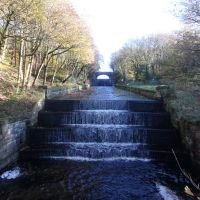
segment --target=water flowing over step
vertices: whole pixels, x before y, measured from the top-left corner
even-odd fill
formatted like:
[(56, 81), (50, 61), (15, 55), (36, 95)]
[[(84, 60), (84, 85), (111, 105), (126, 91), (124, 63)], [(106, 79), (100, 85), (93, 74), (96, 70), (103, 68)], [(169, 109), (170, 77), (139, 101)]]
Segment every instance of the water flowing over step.
[(46, 100), (44, 110), (40, 111), (38, 115), (38, 123), (36, 127), (31, 127), (29, 131), (28, 148), (21, 153), (21, 158), (27, 160), (36, 160), (40, 159), (45, 160), (65, 160), (69, 159), (76, 160), (114, 160), (118, 159), (139, 160), (147, 161), (152, 160), (173, 160), (173, 156), (171, 152), (171, 148), (175, 148), (180, 149), (180, 156), (181, 154), (181, 147), (176, 130), (172, 126), (170, 120), (170, 116), (164, 111), (162, 102), (155, 100), (123, 100), (85, 99), (83, 100)]
[(79, 158), (98, 159), (119, 158), (131, 158), (154, 159), (161, 160), (163, 161), (172, 159), (173, 157), (171, 153), (167, 147), (150, 145), (137, 143), (65, 143), (61, 142), (59, 143), (51, 143), (44, 145), (39, 146), (39, 145), (34, 146), (32, 150), (31, 154), (29, 158), (34, 159), (59, 159), (59, 157), (64, 160), (65, 159), (78, 157)]
[(60, 111), (64, 112), (64, 111), (85, 110), (126, 110), (138, 112), (156, 112), (164, 111), (163, 105), (163, 101), (150, 100), (146, 101), (142, 100), (131, 100), (102, 100), (48, 100), (45, 102), (45, 106), (44, 110), (49, 111), (54, 111), (58, 112)]
[(159, 112), (133, 112), (122, 110), (78, 110), (80, 111), (60, 112), (56, 112), (42, 111), (39, 113), (38, 120), (38, 125), (41, 126), (63, 126), (69, 124), (119, 124), (130, 125), (128, 124), (141, 125), (147, 127), (166, 128), (171, 127), (170, 117), (167, 113)]
[(53, 128), (41, 127), (32, 127), (29, 132), (29, 145), (46, 144), (56, 142), (95, 142), (102, 143), (100, 142), (121, 143), (131, 142), (134, 143), (141, 143), (154, 145), (158, 145), (175, 146), (179, 145), (179, 139), (176, 133), (176, 129), (151, 129), (140, 126), (128, 125), (93, 125), (91, 124), (87, 125), (80, 124), (76, 125), (69, 125), (65, 127), (57, 127)]

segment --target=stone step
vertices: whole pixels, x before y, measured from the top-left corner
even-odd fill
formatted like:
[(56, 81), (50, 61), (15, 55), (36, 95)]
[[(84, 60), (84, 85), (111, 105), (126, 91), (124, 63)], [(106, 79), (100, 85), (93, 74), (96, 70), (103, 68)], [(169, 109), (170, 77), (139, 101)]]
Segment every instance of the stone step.
[[(56, 158), (61, 159), (66, 158), (79, 158), (79, 157), (91, 159), (114, 158), (133, 158), (138, 157), (136, 158), (163, 160), (173, 160), (174, 158), (169, 148), (164, 148), (161, 146), (154, 146), (141, 144), (123, 143), (53, 143), (48, 145), (37, 146), (26, 150), (21, 153), (21, 157), (23, 160), (40, 159), (51, 159)], [(182, 154), (183, 156), (183, 151)]]
[(133, 101), (129, 100), (46, 100), (45, 102), (45, 106), (44, 110), (47, 111), (63, 111), (84, 110), (102, 110), (100, 109), (107, 110), (128, 110), (138, 112), (153, 112), (164, 111), (163, 105), (162, 101), (152, 100), (144, 101), (146, 100), (141, 101), (137, 100)]
[(180, 143), (178, 137), (177, 133), (175, 129), (155, 129), (145, 128), (140, 126), (128, 125), (88, 125), (79, 124), (75, 125), (68, 125), (65, 127), (56, 127), (52, 128), (40, 127), (34, 127), (30, 128), (29, 135), (29, 144), (31, 145), (52, 143), (53, 142), (98, 142), (98, 143), (102, 142), (129, 143), (129, 142), (134, 143), (144, 143), (154, 145), (163, 145), (176, 146)]
[(133, 112), (117, 110), (100, 110), (96, 111), (92, 110), (81, 110), (83, 111), (63, 112), (50, 112), (40, 111), (38, 115), (38, 126), (45, 126), (49, 127), (56, 126), (63, 126), (69, 124), (114, 124), (135, 125), (141, 125), (146, 127), (165, 128), (169, 128), (171, 127), (170, 118), (168, 114), (164, 112)]

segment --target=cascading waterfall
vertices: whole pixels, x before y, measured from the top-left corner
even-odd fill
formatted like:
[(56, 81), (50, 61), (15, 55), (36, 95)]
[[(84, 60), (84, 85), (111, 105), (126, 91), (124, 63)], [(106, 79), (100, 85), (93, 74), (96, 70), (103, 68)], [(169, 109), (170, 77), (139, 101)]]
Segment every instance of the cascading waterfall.
[(70, 95), (54, 100), (46, 100), (44, 109), (39, 112), (37, 125), (30, 128), (28, 132), (28, 147), (21, 152), (21, 162), (17, 162), (15, 166), (11, 167), (0, 174), (0, 196), (2, 200), (28, 200), (44, 199), (75, 200), (116, 200), (145, 199), (149, 200), (172, 199), (188, 199), (188, 196), (184, 194), (184, 188), (188, 183), (181, 174), (177, 165), (170, 161), (175, 161), (171, 151), (171, 147), (175, 150), (178, 158), (181, 163), (189, 163), (180, 144), (180, 139), (176, 130), (172, 127), (169, 115), (164, 111), (162, 101), (152, 100), (112, 87), (95, 87), (91, 89), (90, 95), (86, 92), (79, 95)]
[(178, 147), (178, 141), (176, 131), (172, 128), (169, 115), (163, 109), (162, 101), (150, 100), (123, 100), (85, 99), (83, 100), (46, 100), (45, 109), (39, 112), (38, 121), (38, 126), (30, 128), (29, 137), (29, 143), (30, 149), (24, 152), (23, 156), (33, 159), (81, 159), (86, 160), (117, 159), (157, 159), (168, 160), (172, 158), (170, 148)]

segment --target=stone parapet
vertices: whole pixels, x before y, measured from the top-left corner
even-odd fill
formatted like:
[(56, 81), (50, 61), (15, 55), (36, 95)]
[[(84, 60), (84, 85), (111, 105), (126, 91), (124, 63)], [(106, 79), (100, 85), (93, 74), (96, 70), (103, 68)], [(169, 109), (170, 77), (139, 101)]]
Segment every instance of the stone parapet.
[(19, 153), (22, 148), (26, 146), (27, 132), (27, 127), (31, 125), (33, 125), (37, 122), (38, 112), (43, 108), (45, 100), (45, 97), (49, 99), (61, 96), (82, 90), (85, 87), (79, 86), (73, 86), (75, 87), (67, 88), (62, 87), (64, 88), (55, 87), (49, 88), (45, 87), (45, 93), (42, 98), (38, 100), (38, 101), (35, 105), (32, 110), (32, 112), (28, 113), (25, 119), (12, 120), (12, 118), (9, 122), (8, 120), (4, 120), (0, 121), (0, 170), (5, 167), (16, 161), (18, 158)]

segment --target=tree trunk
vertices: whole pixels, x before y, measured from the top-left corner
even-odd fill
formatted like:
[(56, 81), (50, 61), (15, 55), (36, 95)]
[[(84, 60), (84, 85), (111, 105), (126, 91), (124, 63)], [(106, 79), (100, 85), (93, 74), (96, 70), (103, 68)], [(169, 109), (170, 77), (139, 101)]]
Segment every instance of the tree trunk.
[(62, 82), (63, 84), (67, 82), (67, 80), (74, 74), (71, 74), (67, 76)]
[(36, 54), (35, 56), (35, 60), (34, 58), (35, 62), (34, 63), (32, 72), (34, 77), (36, 76), (37, 72), (37, 66), (41, 66), (40, 65), (42, 62), (42, 56), (40, 52), (39, 54)]
[(85, 69), (85, 67), (87, 66), (83, 65), (77, 75), (77, 78), (79, 78), (79, 77), (84, 69)]
[(14, 67), (18, 66), (17, 65), (17, 40), (15, 35), (14, 42)]
[(10, 66), (16, 67), (16, 42), (15, 37), (12, 41), (13, 47), (10, 54), (12, 55), (10, 55), (11, 57), (10, 62)]
[(62, 68), (65, 64), (66, 60), (66, 58), (59, 67), (58, 67), (57, 63), (53, 74), (53, 76), (51, 81), (51, 85), (53, 85), (56, 75)]
[(27, 74), (26, 73), (25, 87), (28, 88), (29, 86), (30, 78), (32, 73), (34, 58), (34, 56), (31, 56), (30, 61), (28, 65)]
[(45, 67), (44, 71), (43, 84), (44, 86), (46, 84), (48, 72), (48, 65), (50, 61), (53, 57), (53, 54), (51, 54), (51, 55), (47, 57), (47, 61), (44, 67)]
[(46, 84), (47, 74), (47, 68), (48, 68), (46, 64), (44, 70), (43, 84), (44, 86)]
[(45, 64), (43, 63), (42, 62), (38, 69), (36, 75), (32, 84), (32, 86), (36, 86), (35, 85), (39, 77), (40, 73), (42, 69)]
[(23, 70), (24, 60), (25, 62), (24, 58), (25, 54), (24, 53), (25, 43), (24, 39), (22, 39), (21, 44), (20, 54), (19, 59), (20, 57), (19, 61), (18, 72), (17, 89), (17, 93), (19, 90), (20, 84), (23, 77)]
[(76, 66), (74, 64), (71, 74), (68, 75), (62, 82), (63, 84), (66, 83), (69, 78), (72, 77), (76, 68)]
[(4, 42), (4, 45), (3, 45), (0, 57), (0, 63), (2, 63), (5, 59), (7, 47), (8, 42), (8, 38), (6, 38)]
[(24, 47), (23, 55), (22, 70), (23, 74), (22, 85), (22, 89), (25, 89), (25, 85), (27, 76), (27, 72), (26, 59), (26, 43), (24, 40), (24, 45), (23, 43)]
[(48, 52), (46, 52), (38, 69), (36, 75), (32, 84), (32, 86), (36, 86), (35, 85), (38, 79), (42, 69), (44, 69), (42, 68), (48, 64)]
[(56, 67), (54, 71), (53, 76), (51, 81), (51, 85), (53, 85), (55, 78), (56, 75), (58, 70), (58, 67)]
[(8, 28), (11, 20), (11, 16), (13, 15), (10, 15), (6, 21), (5, 27), (3, 29), (0, 36), (1, 36), (0, 39), (0, 62), (4, 61), (3, 60), (2, 57), (4, 53), (5, 47), (6, 46), (7, 46), (6, 42), (7, 43), (6, 39), (7, 41), (7, 36), (6, 36), (8, 32)]

